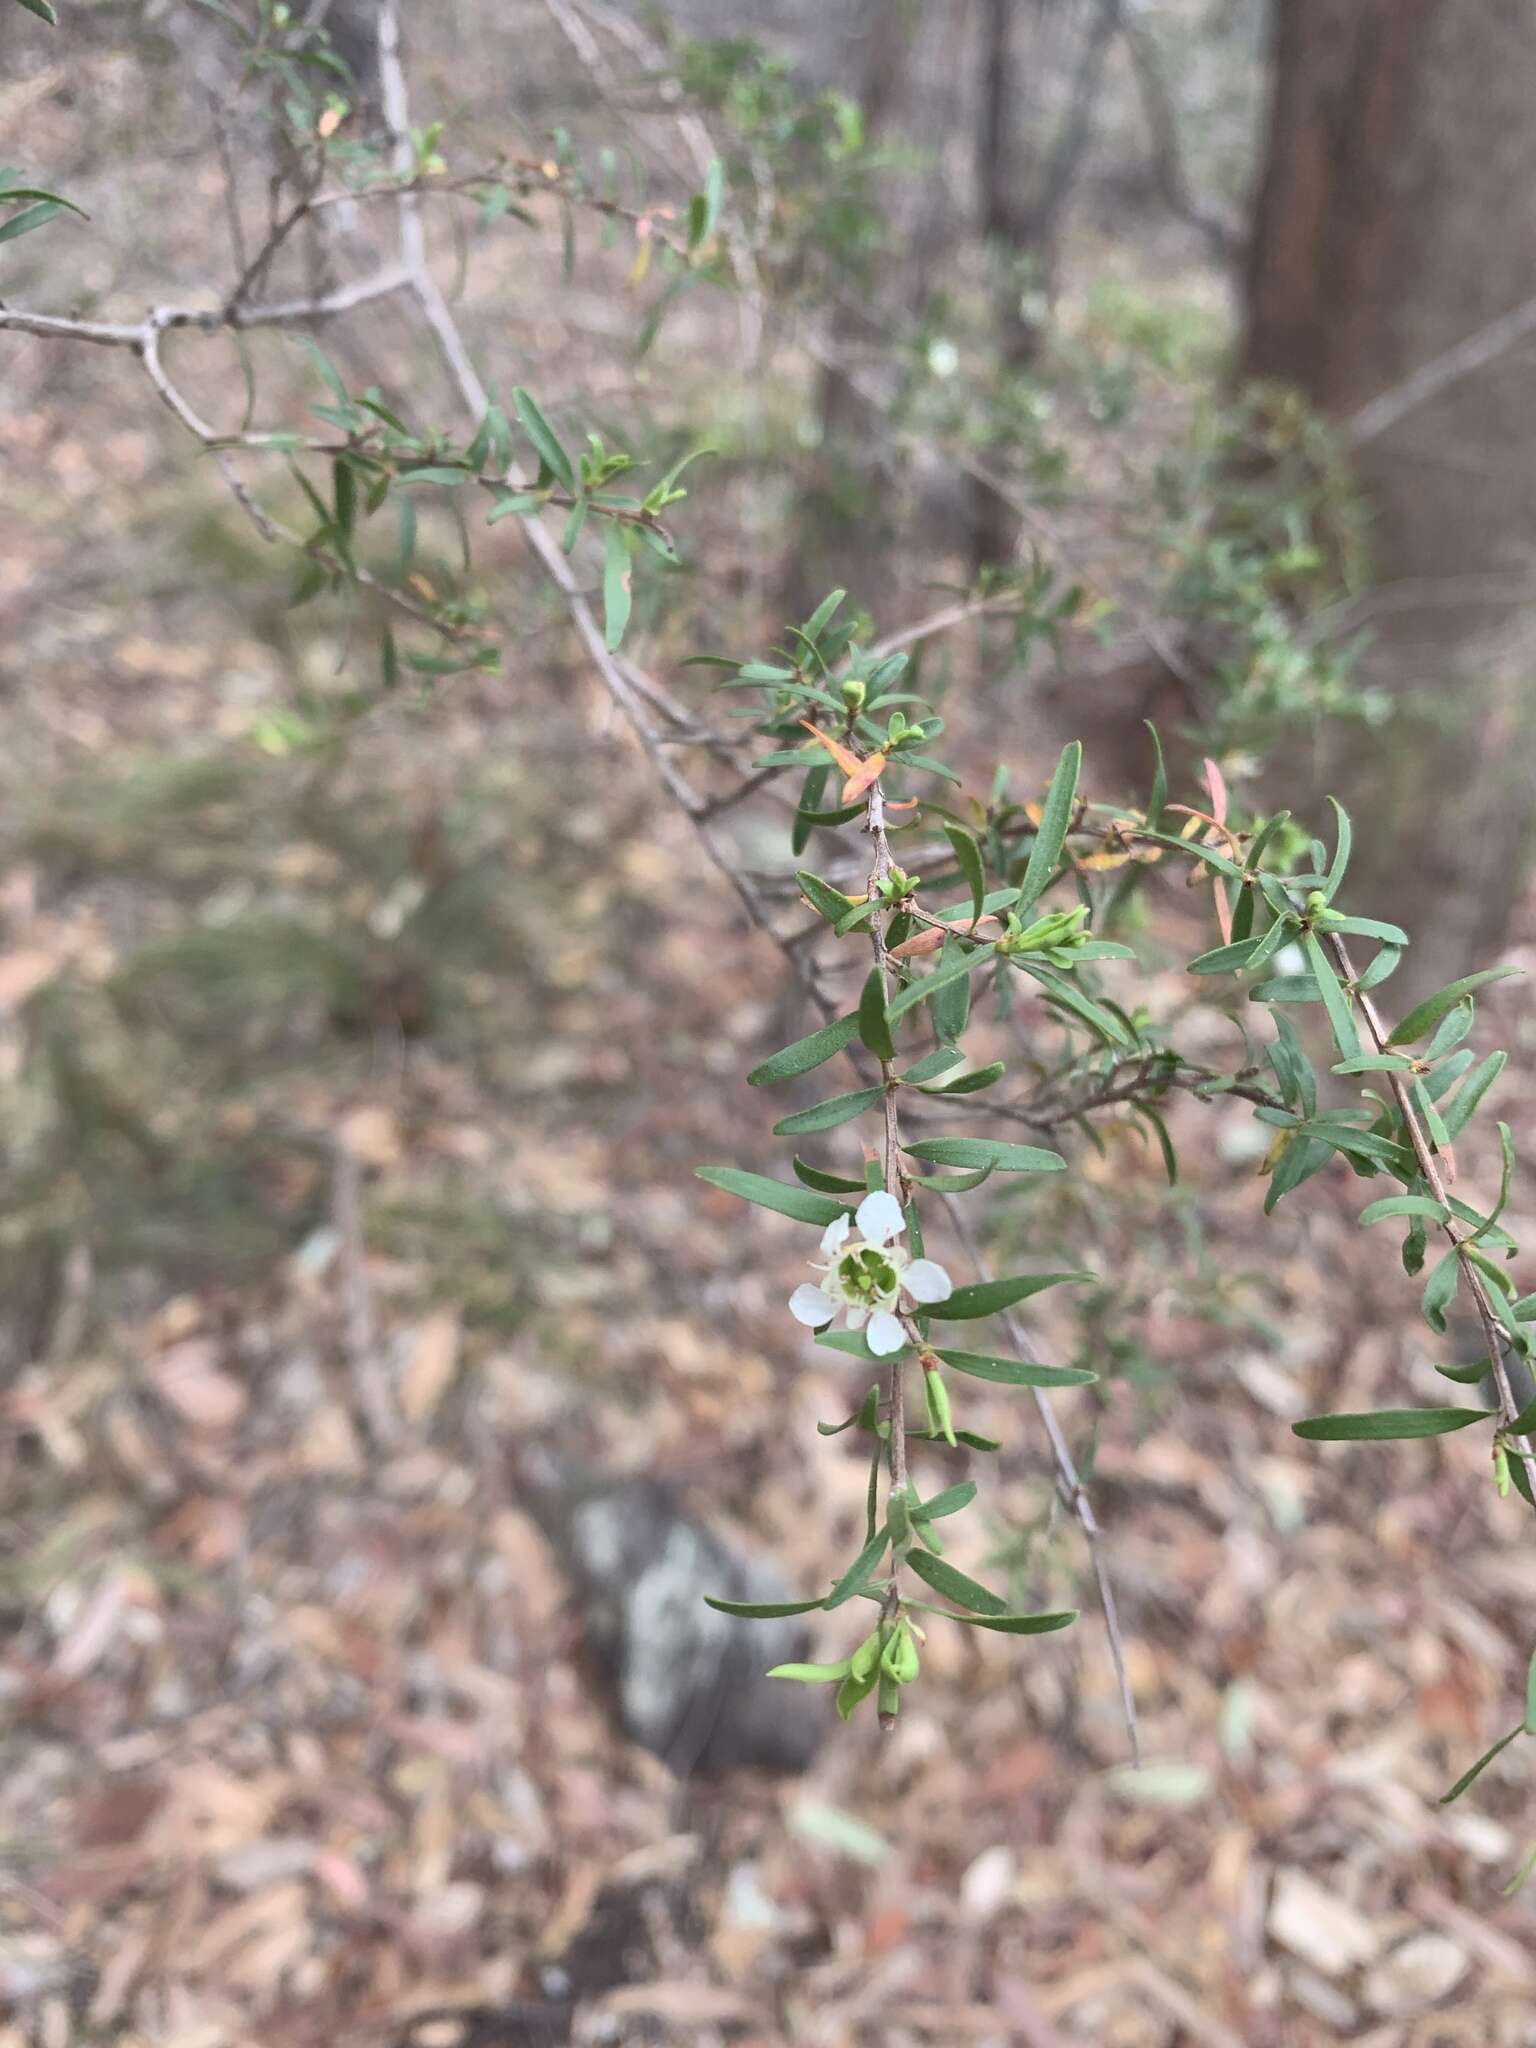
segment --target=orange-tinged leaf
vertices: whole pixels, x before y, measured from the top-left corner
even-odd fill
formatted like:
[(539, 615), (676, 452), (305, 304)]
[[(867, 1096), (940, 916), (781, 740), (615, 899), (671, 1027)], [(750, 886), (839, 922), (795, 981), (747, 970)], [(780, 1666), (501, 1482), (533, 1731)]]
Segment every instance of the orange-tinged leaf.
[(799, 722), (824, 746), (847, 778), (858, 773), (863, 764), (858, 756), (845, 746), (825, 733), (809, 719), (803, 719)]
[(887, 765), (886, 755), (881, 751), (877, 751), (858, 764), (856, 771), (848, 776), (842, 789), (842, 803), (849, 804), (855, 802), (877, 781)]
[(1215, 760), (1206, 757), (1203, 764), (1206, 784), (1211, 796), (1213, 814), (1218, 824), (1225, 825), (1229, 807), (1228, 791), (1221, 771)]
[(928, 927), (915, 933), (899, 945), (891, 949), (889, 957), (896, 960), (904, 960), (922, 956), (940, 950), (944, 941), (945, 934), (936, 928)]

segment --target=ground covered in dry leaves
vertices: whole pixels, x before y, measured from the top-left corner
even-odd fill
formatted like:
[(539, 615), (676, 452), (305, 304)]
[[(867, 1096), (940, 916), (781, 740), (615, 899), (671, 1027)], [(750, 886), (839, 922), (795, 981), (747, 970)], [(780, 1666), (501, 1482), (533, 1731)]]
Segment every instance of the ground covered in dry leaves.
[[(1148, 1764), (1132, 1773), (1086, 1558), (1052, 1504), (1039, 1426), (1016, 1396), (967, 1386), (964, 1419), (1006, 1440), (962, 1561), (1041, 1605), (1082, 1604), (1079, 1627), (1032, 1643), (938, 1628), (898, 1731), (835, 1727), (805, 1780), (686, 1786), (617, 1736), (584, 1668), (571, 1590), (519, 1494), (519, 1446), (549, 1438), (604, 1468), (670, 1477), (692, 1507), (812, 1590), (845, 1564), (862, 1528), (863, 1466), (813, 1424), (845, 1413), (851, 1385), (784, 1315), (806, 1235), (693, 1181), (699, 1160), (775, 1163), (745, 1067), (805, 1027), (772, 947), (751, 934), (544, 615), (525, 607), (509, 673), (369, 717), (336, 759), (272, 758), (250, 737), (258, 713), (302, 680), (334, 689), (335, 635), (284, 616), (270, 566), (212, 495), (183, 510), (191, 458), (133, 412), (89, 437), (68, 403), (105, 370), (30, 358), (14, 437), (40, 511), (23, 529), (12, 504), (0, 588), (10, 665), (0, 941), (0, 1051), (24, 1175), (5, 1201), (3, 1778), (0, 1782), (0, 2042), (183, 2048), (506, 2048), (546, 2042), (1143, 2048), (1517, 2048), (1536, 2039), (1536, 1913), (1502, 1888), (1531, 1843), (1530, 1758), (1515, 1744), (1455, 1808), (1438, 1795), (1520, 1711), (1533, 1580), (1528, 1522), (1493, 1493), (1483, 1443), (1307, 1447), (1288, 1433), (1298, 1414), (1436, 1399), (1431, 1348), (1391, 1249), (1352, 1230), (1363, 1193), (1343, 1171), (1310, 1186), (1265, 1229), (1246, 1110), (1183, 1104), (1175, 1120), (1189, 1179), (1175, 1197), (1137, 1139), (1113, 1132), (1054, 1205), (999, 1218), (1003, 1251), (1095, 1267), (1114, 1283), (1035, 1317), (1043, 1345), (1107, 1375), (1060, 1411), (1094, 1465)], [(206, 567), (117, 540), (130, 502)], [(1481, 1021), (1491, 1044), (1518, 1036), (1524, 999), (1499, 995)], [(403, 1420), (388, 1448), (368, 1428), (380, 1382)], [(1498, 1110), (1517, 1121), (1530, 1043), (1504, 1078)], [(1155, 896), (1172, 939), (1196, 939), (1188, 901)]]

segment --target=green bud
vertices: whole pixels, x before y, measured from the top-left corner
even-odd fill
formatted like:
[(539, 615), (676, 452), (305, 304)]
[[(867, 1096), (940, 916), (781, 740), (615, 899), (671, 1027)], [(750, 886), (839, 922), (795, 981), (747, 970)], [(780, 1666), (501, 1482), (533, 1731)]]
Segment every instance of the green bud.
[(880, 1661), (881, 1671), (899, 1685), (910, 1683), (919, 1676), (920, 1662), (916, 1644), (909, 1623), (902, 1617), (891, 1631)]
[(855, 1651), (850, 1661), (850, 1676), (860, 1684), (872, 1684), (882, 1655), (882, 1632), (877, 1628), (864, 1639)]
[(845, 705), (851, 710), (856, 711), (862, 709), (867, 696), (866, 683), (862, 678), (848, 677), (841, 682), (841, 692)]
[(952, 1447), (956, 1446), (949, 1395), (941, 1374), (937, 1367), (929, 1367), (924, 1363), (923, 1382), (929, 1427)]

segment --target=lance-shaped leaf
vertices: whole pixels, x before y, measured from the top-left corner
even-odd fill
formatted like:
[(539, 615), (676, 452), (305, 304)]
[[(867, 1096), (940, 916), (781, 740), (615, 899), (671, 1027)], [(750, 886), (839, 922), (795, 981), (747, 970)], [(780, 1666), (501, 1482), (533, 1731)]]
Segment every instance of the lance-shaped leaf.
[(1518, 1725), (1495, 1742), (1456, 1782), (1440, 1799), (1441, 1804), (1450, 1804), (1458, 1798), (1471, 1786), (1486, 1767), (1524, 1730)]
[(895, 1057), (895, 1047), (886, 1006), (886, 992), (883, 973), (877, 965), (870, 969), (862, 990), (858, 1013), (859, 1034), (866, 1048), (880, 1060), (889, 1061)]
[(911, 1512), (914, 1520), (938, 1520), (954, 1514), (969, 1505), (977, 1494), (975, 1481), (965, 1480), (948, 1487), (928, 1500), (914, 1507)]
[(943, 828), (972, 896), (972, 923), (981, 916), (986, 893), (984, 868), (980, 848), (974, 836), (965, 828), (946, 821)]
[(1335, 1414), (1309, 1418), (1292, 1425), (1294, 1435), (1317, 1441), (1377, 1441), (1415, 1439), (1447, 1434), (1492, 1417), (1497, 1411), (1454, 1407), (1438, 1407)]
[(1359, 1056), (1362, 1050), (1351, 1002), (1330, 959), (1314, 933), (1308, 930), (1303, 936), (1305, 950), (1340, 1054), (1347, 1059)]
[(889, 1530), (882, 1526), (866, 1544), (853, 1563), (837, 1582), (822, 1603), (826, 1609), (831, 1610), (844, 1604), (864, 1588), (883, 1556), (889, 1540)]
[(914, 1573), (936, 1591), (972, 1613), (1000, 1617), (1008, 1612), (1007, 1602), (945, 1561), (925, 1551), (912, 1551), (906, 1559)]
[[(1078, 1619), (1078, 1609), (1031, 1614), (1007, 1613), (999, 1615), (947, 1614), (948, 1619), (962, 1625), (1015, 1635), (1034, 1635), (1057, 1631), (1070, 1625)], [(926, 1612), (928, 1603), (923, 1603)]]
[(568, 492), (575, 493), (580, 488), (569, 456), (537, 403), (526, 389), (519, 387), (513, 391), (513, 403), (519, 419), (530, 442), (548, 470)]
[(724, 1614), (747, 1619), (774, 1619), (795, 1616), (820, 1609), (824, 1604), (822, 1598), (790, 1602), (766, 1603), (743, 1602), (705, 1595), (704, 1600), (706, 1605)]
[(1095, 1382), (1099, 1376), (1086, 1369), (1053, 1366), (1027, 1361), (1008, 1359), (960, 1350), (937, 1348), (935, 1354), (946, 1365), (969, 1376), (999, 1384), (1053, 1388), (1079, 1386)]
[(807, 1223), (825, 1226), (845, 1213), (843, 1204), (809, 1189), (779, 1182), (767, 1177), (729, 1167), (701, 1167), (695, 1169), (696, 1177), (744, 1200)]
[(1485, 984), (1521, 972), (1511, 965), (1479, 971), (1453, 982), (1426, 999), (1411, 1011), (1390, 1034), (1388, 1043), (1392, 1045), (1412, 1044), (1432, 1031), (1467, 993)]
[(786, 1046), (749, 1071), (747, 1078), (749, 1085), (756, 1087), (784, 1081), (810, 1071), (832, 1058), (858, 1035), (859, 1020), (856, 1014), (849, 1014)]
[(854, 1119), (880, 1102), (885, 1094), (883, 1087), (872, 1087), (843, 1094), (783, 1118), (772, 1127), (775, 1136), (795, 1136), (834, 1128)]
[(1065, 1162), (1061, 1155), (1045, 1149), (998, 1140), (979, 1138), (953, 1137), (917, 1140), (902, 1147), (909, 1155), (930, 1164), (958, 1168), (987, 1168), (1009, 1172), (1043, 1172), (1064, 1170)]
[(945, 1321), (978, 1319), (999, 1312), (1055, 1285), (1095, 1281), (1098, 1276), (1088, 1271), (1062, 1271), (1035, 1275), (1023, 1275), (975, 1283), (955, 1290), (941, 1303), (928, 1306), (924, 1312), (936, 1319)]
[(766, 1673), (767, 1677), (811, 1684), (840, 1683), (850, 1674), (851, 1660), (846, 1659), (834, 1664), (788, 1663), (773, 1667)]
[(1060, 860), (1073, 813), (1082, 759), (1082, 742), (1072, 741), (1062, 751), (1043, 807), (1041, 819), (1022, 883), (1018, 903), (1020, 912), (1028, 909), (1044, 892)]
[(974, 966), (985, 962), (990, 956), (986, 950), (967, 951), (958, 950), (953, 958), (943, 959), (935, 970), (924, 978), (916, 979), (887, 1003), (887, 1018), (895, 1020), (920, 1003), (927, 1000), (952, 983), (964, 980)]

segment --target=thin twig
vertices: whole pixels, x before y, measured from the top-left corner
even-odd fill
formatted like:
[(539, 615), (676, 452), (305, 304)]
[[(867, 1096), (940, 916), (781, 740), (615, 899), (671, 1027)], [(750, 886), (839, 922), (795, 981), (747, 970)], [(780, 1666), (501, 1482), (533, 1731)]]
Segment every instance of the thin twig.
[(1356, 411), (1339, 429), (1344, 445), (1355, 449), (1374, 439), (1456, 383), (1484, 369), (1536, 333), (1536, 297), (1531, 297), (1434, 357)]
[[(1037, 1388), (1032, 1391), (1054, 1462), (1059, 1496), (1080, 1524), (1089, 1551), (1133, 1761), (1139, 1767), (1141, 1755), (1136, 1707), (1126, 1659), (1117, 1600), (1108, 1564), (1102, 1553), (1103, 1530), (1060, 1426), (1047, 1390)], [(970, 1221), (957, 1206), (955, 1197), (947, 1197), (955, 1230), (982, 1282), (992, 1277)], [(1009, 1338), (1025, 1362), (1044, 1363), (1017, 1313), (1009, 1308), (1000, 1317)]]

